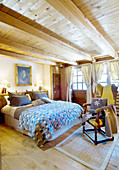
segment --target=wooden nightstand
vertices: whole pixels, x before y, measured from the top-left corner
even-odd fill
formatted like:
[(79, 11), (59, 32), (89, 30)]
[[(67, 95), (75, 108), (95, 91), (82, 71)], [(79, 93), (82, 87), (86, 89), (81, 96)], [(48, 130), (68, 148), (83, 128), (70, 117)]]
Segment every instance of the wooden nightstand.
[(0, 113), (0, 124), (4, 123), (4, 118), (2, 113)]
[(8, 96), (8, 94), (4, 93), (5, 94), (0, 94), (0, 124), (3, 123), (4, 123), (4, 118), (2, 113), (1, 112), (2, 107), (6, 105), (7, 104), (5, 99), (4, 96)]

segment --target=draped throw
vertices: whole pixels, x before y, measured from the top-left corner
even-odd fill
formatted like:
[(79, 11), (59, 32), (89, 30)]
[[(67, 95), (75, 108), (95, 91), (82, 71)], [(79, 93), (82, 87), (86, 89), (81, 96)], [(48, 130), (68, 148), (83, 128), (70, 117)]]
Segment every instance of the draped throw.
[(81, 69), (82, 67), (82, 74), (83, 80), (85, 83), (87, 87), (87, 102), (91, 103), (92, 98), (91, 87), (91, 71), (92, 65), (91, 64), (87, 65), (82, 65)]
[(72, 91), (71, 87), (73, 76), (73, 67), (67, 67), (66, 70), (66, 90), (67, 88), (66, 95), (66, 101), (72, 102), (71, 101), (72, 95)]
[(104, 63), (102, 62), (100, 63), (93, 63), (92, 65), (93, 79), (93, 93), (97, 92), (96, 91), (96, 88), (97, 84), (101, 77), (103, 73), (103, 69)]

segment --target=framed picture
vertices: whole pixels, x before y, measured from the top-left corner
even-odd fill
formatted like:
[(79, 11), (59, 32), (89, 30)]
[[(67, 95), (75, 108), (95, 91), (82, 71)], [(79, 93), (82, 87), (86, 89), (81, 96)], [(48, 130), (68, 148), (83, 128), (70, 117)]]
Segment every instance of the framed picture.
[(15, 67), (15, 75), (16, 73), (15, 77), (15, 81), (17, 86), (27, 86), (32, 85), (32, 77), (31, 70), (31, 66), (26, 65), (16, 64)]

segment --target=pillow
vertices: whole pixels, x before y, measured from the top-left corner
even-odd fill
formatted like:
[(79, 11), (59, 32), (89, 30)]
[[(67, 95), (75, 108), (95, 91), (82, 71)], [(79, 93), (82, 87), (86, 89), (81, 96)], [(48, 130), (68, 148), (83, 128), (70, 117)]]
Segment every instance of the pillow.
[(26, 94), (26, 95), (29, 99), (31, 102), (31, 98), (29, 94)]
[(46, 93), (36, 93), (34, 95), (36, 100), (37, 99), (41, 99), (43, 97), (49, 98), (48, 97)]
[(47, 97), (43, 97), (40, 99), (46, 103), (52, 103), (52, 100)]
[(9, 96), (4, 96), (5, 99), (7, 103), (7, 105), (10, 105), (10, 101), (8, 100), (9, 98)]
[(35, 91), (27, 91), (27, 92), (30, 96), (32, 101), (39, 99), (42, 97), (47, 97), (47, 94), (45, 92)]
[(10, 106), (21, 106), (29, 104), (31, 104), (31, 103), (28, 97), (26, 96), (13, 96), (10, 100)]
[(105, 99), (93, 98), (91, 104), (89, 111), (91, 113), (95, 113), (95, 110), (98, 108), (100, 108), (104, 106), (107, 106), (107, 99)]
[(32, 104), (35, 106), (41, 105), (46, 103), (40, 99), (39, 99), (37, 100), (32, 101)]
[(12, 92), (8, 92), (9, 98), (8, 100), (12, 100), (10, 99), (14, 96), (21, 96), (25, 95), (25, 92), (20, 92), (16, 93)]

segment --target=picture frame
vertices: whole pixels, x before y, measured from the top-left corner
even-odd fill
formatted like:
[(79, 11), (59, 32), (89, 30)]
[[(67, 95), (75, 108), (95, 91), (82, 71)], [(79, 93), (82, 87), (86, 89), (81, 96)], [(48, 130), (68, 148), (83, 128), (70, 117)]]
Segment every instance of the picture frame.
[(32, 85), (32, 79), (31, 66), (19, 64), (15, 64), (15, 82), (16, 86), (28, 86)]

